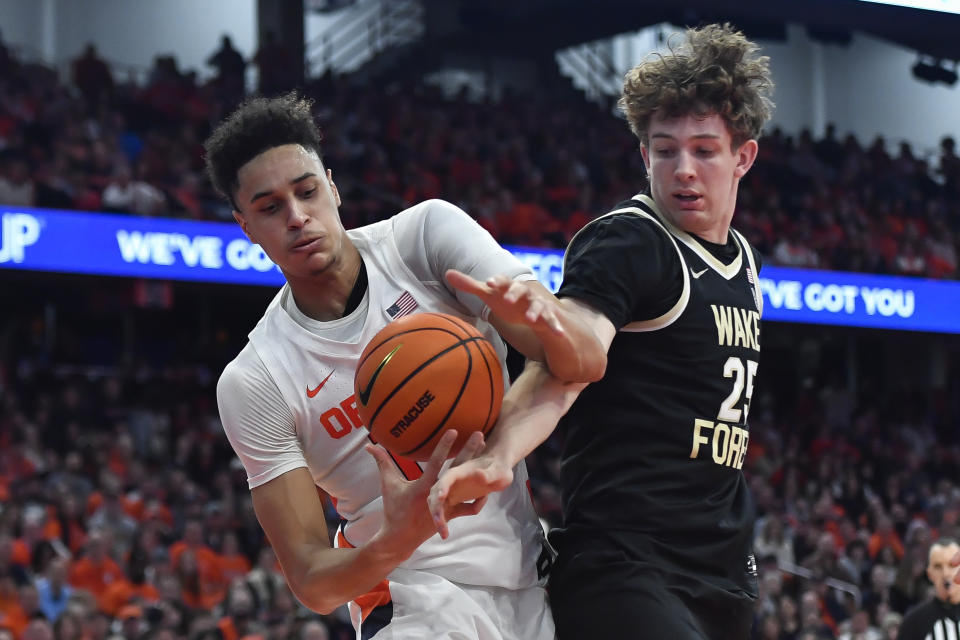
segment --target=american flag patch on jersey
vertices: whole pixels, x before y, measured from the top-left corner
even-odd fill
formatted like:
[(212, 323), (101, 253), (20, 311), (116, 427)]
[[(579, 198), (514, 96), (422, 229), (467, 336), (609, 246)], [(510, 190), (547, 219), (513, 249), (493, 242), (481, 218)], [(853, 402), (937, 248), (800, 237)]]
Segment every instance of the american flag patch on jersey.
[(405, 291), (391, 306), (386, 309), (386, 313), (393, 319), (395, 319), (407, 315), (419, 307), (417, 302), (410, 293)]
[(746, 267), (745, 272), (746, 270), (746, 274), (748, 281), (751, 285), (755, 285), (755, 281), (753, 273), (751, 268), (750, 267)]

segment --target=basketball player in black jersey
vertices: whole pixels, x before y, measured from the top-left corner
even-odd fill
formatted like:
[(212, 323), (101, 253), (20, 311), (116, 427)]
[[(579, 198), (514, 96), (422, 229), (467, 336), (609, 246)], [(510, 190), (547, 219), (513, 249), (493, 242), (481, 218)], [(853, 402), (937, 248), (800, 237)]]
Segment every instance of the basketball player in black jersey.
[[(618, 638), (741, 640), (749, 636), (757, 587), (751, 544), (754, 510), (742, 469), (749, 441), (748, 413), (758, 371), (762, 301), (758, 284), (759, 256), (731, 226), (739, 182), (757, 157), (759, 132), (771, 113), (769, 63), (749, 40), (728, 26), (713, 25), (688, 31), (683, 45), (666, 56), (655, 55), (628, 72), (619, 104), (639, 141), (650, 187), (584, 227), (567, 247), (561, 303), (588, 322), (609, 352), (605, 377), (591, 384), (563, 384), (537, 363), (530, 363), (507, 396), (500, 421), (481, 456), (442, 475), (431, 492), (430, 505), (440, 534), (446, 535), (443, 507), (479, 497), (508, 484), (511, 467), (550, 434), (558, 422), (564, 441), (561, 471), (564, 526), (551, 537), (560, 554), (550, 578), (550, 596), (559, 639)], [(473, 282), (471, 291), (493, 299), (499, 292), (488, 283)]]

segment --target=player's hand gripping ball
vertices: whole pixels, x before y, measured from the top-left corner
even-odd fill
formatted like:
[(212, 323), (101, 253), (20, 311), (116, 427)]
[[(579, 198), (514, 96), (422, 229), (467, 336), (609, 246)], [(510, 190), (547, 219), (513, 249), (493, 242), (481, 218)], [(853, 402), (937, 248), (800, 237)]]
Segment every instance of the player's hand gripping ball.
[(362, 352), (356, 372), (354, 384), (358, 411), (374, 440), (394, 454), (420, 461), (427, 460), (443, 433), (454, 428), (459, 434), (449, 456), (455, 456), (472, 432), (480, 430), (486, 435), (495, 423), (500, 411), (504, 389), (501, 366), (493, 345), (472, 325), (454, 316), (440, 313), (416, 313), (389, 323), (374, 336)]

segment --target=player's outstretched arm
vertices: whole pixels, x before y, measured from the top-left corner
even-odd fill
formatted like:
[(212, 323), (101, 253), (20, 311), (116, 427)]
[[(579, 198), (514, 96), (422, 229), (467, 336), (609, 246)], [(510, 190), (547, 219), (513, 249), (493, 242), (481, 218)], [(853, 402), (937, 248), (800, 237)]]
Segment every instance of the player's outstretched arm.
[[(348, 601), (368, 592), (414, 552), (419, 545), (437, 532), (426, 504), (426, 499), (456, 438), (456, 432), (450, 431), (441, 438), (421, 477), (413, 481), (405, 480), (382, 447), (370, 445), (366, 448), (376, 460), (380, 471), (384, 518), (380, 531), (366, 544), (357, 548), (336, 549), (331, 547), (322, 507), (312, 476), (306, 468), (298, 468), (252, 490), (253, 503), (258, 519), (273, 547), (293, 593), (310, 609), (326, 614)], [(476, 433), (465, 445), (453, 465), (474, 457), (483, 446), (482, 434)], [(445, 511), (444, 517), (450, 519), (479, 512), (484, 500), (473, 503), (463, 503)]]
[[(437, 530), (444, 539), (449, 535), (446, 515), (455, 506), (479, 499), (508, 486), (513, 478), (513, 468), (547, 438), (588, 383), (580, 382), (564, 382), (551, 373), (543, 363), (531, 360), (505, 396), (499, 419), (483, 451), (478, 456), (445, 471), (431, 489), (428, 504)], [(571, 307), (587, 327), (597, 335), (605, 354), (616, 333), (616, 328), (605, 316), (580, 303), (571, 300)]]
[(447, 280), (454, 288), (478, 296), (490, 309), (490, 321), (504, 338), (527, 358), (546, 362), (551, 373), (561, 380), (575, 382), (592, 382), (602, 378), (606, 365), (606, 351), (593, 330), (567, 301), (558, 299), (536, 280), (514, 280), (502, 275), (490, 277), (483, 283), (453, 268), (446, 272)]

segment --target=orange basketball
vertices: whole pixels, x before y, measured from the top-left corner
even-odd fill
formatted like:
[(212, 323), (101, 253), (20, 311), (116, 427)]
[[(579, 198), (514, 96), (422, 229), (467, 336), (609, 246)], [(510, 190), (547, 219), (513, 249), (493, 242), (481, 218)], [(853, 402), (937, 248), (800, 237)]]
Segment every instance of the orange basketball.
[(377, 333), (364, 349), (355, 374), (355, 386), (357, 408), (373, 439), (394, 454), (420, 461), (427, 460), (444, 432), (452, 428), (460, 432), (450, 455), (457, 452), (472, 432), (480, 430), (486, 435), (497, 420), (503, 397), (503, 376), (499, 359), (493, 345), (470, 324), (454, 316), (438, 313), (416, 313), (393, 321)]

